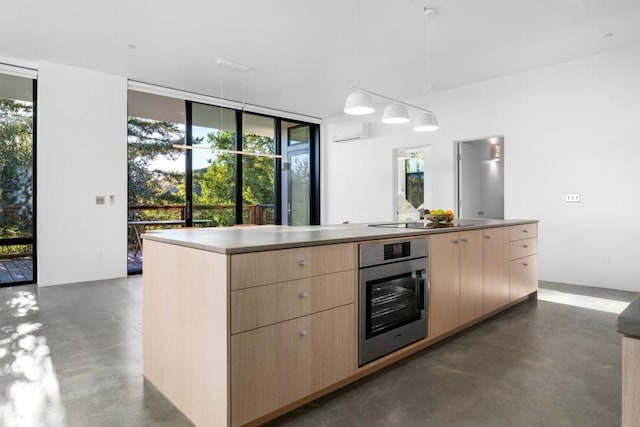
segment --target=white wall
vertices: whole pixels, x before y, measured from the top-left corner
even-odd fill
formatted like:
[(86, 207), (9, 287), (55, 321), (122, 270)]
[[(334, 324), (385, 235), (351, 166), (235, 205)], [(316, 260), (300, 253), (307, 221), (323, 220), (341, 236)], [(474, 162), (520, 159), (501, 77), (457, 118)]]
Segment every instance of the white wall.
[[(505, 218), (539, 218), (539, 278), (544, 280), (640, 291), (640, 268), (638, 244), (640, 240), (640, 200), (637, 188), (640, 178), (640, 46), (634, 46), (605, 54), (492, 80), (410, 101), (428, 107), (437, 113), (442, 129), (432, 133), (420, 134), (412, 132), (409, 125), (380, 125), (375, 117), (365, 119), (375, 121), (371, 139), (343, 144), (325, 142), (322, 154), (322, 217), (324, 223), (382, 221), (392, 219), (393, 175), (393, 148), (433, 144), (433, 206), (454, 207), (454, 156), (453, 141), (475, 139), (493, 135), (505, 135)], [(354, 119), (343, 116), (325, 120), (322, 141), (327, 141), (335, 124)], [(570, 204), (564, 202), (564, 194), (570, 192), (581, 193), (582, 203)]]
[[(53, 63), (42, 62), (39, 67), (38, 92), (37, 189), (38, 284), (42, 286), (127, 276), (126, 258), (127, 154), (127, 80), (123, 77), (94, 72)], [(107, 199), (105, 205), (95, 205), (95, 195), (104, 195)], [(109, 205), (109, 195), (115, 195), (115, 204)]]

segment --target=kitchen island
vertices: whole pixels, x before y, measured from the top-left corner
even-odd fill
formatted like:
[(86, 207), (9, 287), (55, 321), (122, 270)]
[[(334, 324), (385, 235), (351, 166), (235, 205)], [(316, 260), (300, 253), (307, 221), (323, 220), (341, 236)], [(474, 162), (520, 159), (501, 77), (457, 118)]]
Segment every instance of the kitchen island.
[(622, 427), (628, 427), (637, 426), (640, 419), (640, 304), (640, 296), (637, 296), (618, 317), (618, 332), (623, 334), (622, 341)]
[[(244, 228), (215, 228), (171, 230), (145, 235), (143, 290), (144, 318), (144, 376), (197, 425), (204, 426), (259, 424), (347, 384), (462, 330), (536, 294), (537, 288), (537, 220), (457, 220), (454, 227), (427, 230), (357, 225), (291, 227), (265, 226)], [(373, 241), (398, 242), (408, 239), (429, 239), (429, 331), (425, 338), (363, 366), (358, 366), (358, 244)]]

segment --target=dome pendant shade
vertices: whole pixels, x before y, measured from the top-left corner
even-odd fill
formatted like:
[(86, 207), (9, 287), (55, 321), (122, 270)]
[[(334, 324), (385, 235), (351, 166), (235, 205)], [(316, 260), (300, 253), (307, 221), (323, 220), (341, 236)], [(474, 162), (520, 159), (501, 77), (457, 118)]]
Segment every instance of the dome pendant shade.
[(403, 105), (397, 103), (393, 103), (386, 107), (383, 113), (382, 122), (388, 124), (400, 124), (409, 122), (409, 118), (407, 108)]
[(369, 114), (374, 112), (375, 110), (372, 105), (372, 101), (369, 94), (358, 91), (351, 94), (347, 99), (345, 104), (344, 111), (346, 114), (357, 115), (364, 115)]
[(429, 113), (422, 111), (418, 115), (415, 120), (413, 130), (415, 131), (422, 132), (433, 131), (439, 129), (439, 125), (435, 114)]

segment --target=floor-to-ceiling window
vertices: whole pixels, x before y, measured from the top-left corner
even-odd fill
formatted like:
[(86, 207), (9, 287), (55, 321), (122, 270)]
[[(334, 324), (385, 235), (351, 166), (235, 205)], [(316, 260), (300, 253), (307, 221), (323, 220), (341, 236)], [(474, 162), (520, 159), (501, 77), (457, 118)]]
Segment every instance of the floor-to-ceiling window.
[(277, 117), (135, 91), (129, 91), (129, 273), (138, 272), (142, 269), (143, 251), (140, 234), (151, 228), (205, 226), (233, 226), (239, 224), (273, 224), (300, 225), (319, 224), (319, 125), (288, 120)]
[(187, 180), (187, 187), (191, 187), (191, 191), (187, 195), (187, 204), (191, 206), (192, 214), (188, 216), (194, 221), (209, 221), (209, 223), (202, 222), (202, 225), (215, 226), (231, 226), (236, 224), (236, 178), (237, 156), (233, 154), (214, 151), (214, 149), (235, 150), (236, 146), (236, 114), (234, 110), (222, 107), (188, 102), (186, 111), (190, 111), (188, 119), (191, 132), (187, 137), (187, 143), (191, 145), (194, 149), (187, 152), (187, 159), (191, 164), (191, 176)]
[(175, 144), (184, 144), (185, 136), (185, 114), (184, 101), (177, 99), (139, 92), (130, 91), (128, 98), (128, 241), (127, 253), (129, 273), (137, 273), (142, 271), (143, 250), (140, 235), (148, 229), (180, 226), (186, 220), (185, 185), (185, 151), (174, 148)]
[[(242, 155), (242, 195), (243, 211), (242, 224), (278, 224), (275, 213), (276, 209), (276, 158), (250, 155)], [(256, 154), (275, 155), (276, 151), (275, 118), (249, 113), (242, 113), (242, 151)]]
[(8, 286), (21, 283), (32, 283), (35, 279), (34, 269), (35, 265), (35, 172), (34, 168), (35, 142), (36, 80), (12, 75), (0, 74), (0, 286)]
[(282, 151), (285, 162), (282, 177), (282, 197), (283, 215), (282, 222), (291, 225), (306, 225), (311, 223), (311, 212), (312, 196), (311, 154), (313, 131), (312, 125), (282, 121)]

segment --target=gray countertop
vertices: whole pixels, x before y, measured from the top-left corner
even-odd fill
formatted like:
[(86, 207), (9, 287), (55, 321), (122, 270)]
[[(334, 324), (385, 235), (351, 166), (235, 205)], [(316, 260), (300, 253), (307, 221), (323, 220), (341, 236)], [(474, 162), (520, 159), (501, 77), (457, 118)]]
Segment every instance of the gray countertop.
[(150, 232), (143, 234), (143, 239), (168, 243), (224, 254), (232, 254), (301, 247), (399, 237), (414, 236), (525, 224), (539, 222), (535, 220), (500, 220), (476, 219), (470, 220), (460, 219), (453, 222), (465, 226), (440, 229), (417, 229), (372, 227), (365, 224), (353, 224), (314, 226), (276, 226), (196, 228), (174, 229)]
[(618, 315), (618, 332), (631, 337), (640, 338), (640, 294), (631, 302), (623, 312)]

